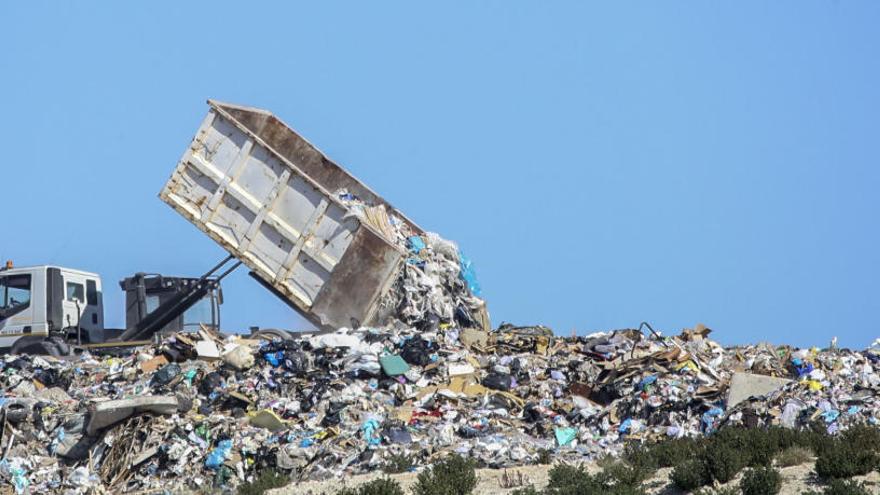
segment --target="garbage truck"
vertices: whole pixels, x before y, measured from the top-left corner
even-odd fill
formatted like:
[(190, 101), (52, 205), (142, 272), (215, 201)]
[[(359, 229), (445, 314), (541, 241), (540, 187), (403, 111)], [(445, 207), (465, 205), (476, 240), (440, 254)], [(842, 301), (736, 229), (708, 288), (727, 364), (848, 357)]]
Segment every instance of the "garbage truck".
[[(9, 267), (0, 273), (0, 348), (12, 348), (13, 352), (65, 354), (71, 343), (87, 346), (111, 346), (136, 343), (169, 329), (185, 326), (187, 312), (205, 298), (211, 308), (209, 324), (219, 329), (219, 281), (242, 264), (250, 268), (250, 275), (321, 330), (384, 324), (394, 309), (389, 297), (404, 291), (391, 291), (405, 269), (418, 269), (411, 253), (402, 247), (400, 233), (405, 231), (411, 240), (432, 236), (267, 110), (208, 100), (209, 111), (158, 197), (224, 248), (230, 255), (200, 278), (190, 278), (136, 275), (119, 283), (126, 294), (126, 329), (104, 329), (101, 279), (94, 273), (47, 265), (24, 268)], [(456, 318), (463, 317), (486, 330), (490, 328), (486, 306), (466, 288), (469, 308), (455, 307)], [(288, 331), (263, 328), (252, 335), (263, 338), (289, 338)]]
[(109, 347), (147, 343), (154, 335), (199, 328), (203, 325), (215, 329), (220, 328), (221, 280), (239, 265), (230, 256), (199, 278), (171, 277), (158, 274), (138, 273), (119, 282), (126, 297), (126, 329), (104, 328), (103, 282), (97, 273), (50, 265), (15, 267), (10, 260), (0, 270), (0, 348), (15, 354), (33, 354), (68, 355), (72, 345), (87, 347)]

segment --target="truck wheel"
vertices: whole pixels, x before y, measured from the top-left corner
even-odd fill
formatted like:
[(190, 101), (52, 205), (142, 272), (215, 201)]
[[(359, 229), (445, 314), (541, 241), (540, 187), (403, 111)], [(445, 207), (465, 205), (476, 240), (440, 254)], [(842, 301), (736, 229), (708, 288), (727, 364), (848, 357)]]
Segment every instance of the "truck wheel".
[(59, 348), (55, 343), (41, 336), (35, 336), (31, 337), (23, 337), (18, 339), (13, 345), (10, 350), (10, 354), (51, 355), (57, 357), (61, 355)]
[(71, 349), (69, 344), (62, 338), (58, 336), (53, 336), (49, 338), (50, 342), (57, 348), (59, 355), (66, 356), (71, 354)]
[(294, 340), (290, 333), (284, 330), (276, 329), (262, 329), (253, 333), (250, 337), (261, 339), (269, 340), (269, 341), (278, 339), (281, 340)]

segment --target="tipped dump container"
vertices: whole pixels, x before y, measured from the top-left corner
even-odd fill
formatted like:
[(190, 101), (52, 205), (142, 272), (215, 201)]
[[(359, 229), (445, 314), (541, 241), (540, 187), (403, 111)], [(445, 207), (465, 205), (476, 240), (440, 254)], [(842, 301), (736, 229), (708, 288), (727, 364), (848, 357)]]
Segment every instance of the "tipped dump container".
[(339, 198), (337, 192), (345, 190), (372, 205), (383, 205), (387, 211), (407, 223), (411, 231), (421, 235), (422, 229), (268, 111), (209, 100), (209, 111), (160, 195), (161, 199), (250, 268), (254, 277), (321, 329), (383, 324), (384, 316), (379, 304), (401, 270), (406, 253), (375, 228), (358, 218)]

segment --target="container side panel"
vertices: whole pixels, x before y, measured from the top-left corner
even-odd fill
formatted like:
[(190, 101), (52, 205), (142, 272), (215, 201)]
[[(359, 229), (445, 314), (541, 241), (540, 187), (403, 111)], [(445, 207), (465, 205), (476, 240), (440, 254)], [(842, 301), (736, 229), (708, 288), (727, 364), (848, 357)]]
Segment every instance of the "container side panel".
[(307, 253), (301, 252), (297, 258), (292, 270), (284, 282), (294, 291), (303, 294), (310, 305), (311, 305), (324, 285), (330, 278), (330, 272), (325, 269), (317, 263)]
[(276, 229), (267, 223), (263, 223), (259, 228), (249, 249), (253, 254), (263, 262), (271, 273), (277, 273), (282, 270), (284, 261), (287, 255), (293, 248), (293, 243)]
[(304, 231), (312, 214), (321, 202), (323, 194), (308, 183), (305, 179), (298, 175), (292, 175), (278, 200), (277, 207), (273, 212), (275, 216), (293, 235), (298, 236)]
[(240, 108), (218, 105), (261, 139), (276, 152), (298, 167), (312, 180), (331, 193), (341, 188), (345, 188), (368, 203), (377, 205), (382, 204), (390, 211), (394, 211), (417, 232), (423, 232), (418, 226), (383, 198), (374, 192), (343, 168), (328, 158), (318, 149), (275, 116), (248, 111)]
[(208, 163), (213, 164), (222, 174), (228, 174), (230, 168), (234, 163), (248, 137), (230, 122), (222, 117), (217, 117), (203, 135), (197, 137), (193, 144), (192, 150), (194, 155)]
[(323, 327), (351, 326), (353, 320), (368, 324), (376, 314), (378, 302), (400, 268), (404, 255), (400, 249), (360, 222), (359, 218), (332, 196), (335, 190), (344, 187), (368, 202), (392, 207), (279, 120), (267, 112), (238, 107), (226, 107), (212, 103), (213, 107), (160, 195), (163, 200), (250, 268), (256, 276), (284, 296), (311, 321)]
[(354, 235), (360, 224), (359, 220), (352, 215), (348, 215), (344, 209), (334, 204), (329, 206), (325, 214), (316, 225), (314, 236), (309, 239), (309, 246), (312, 251), (320, 253), (321, 262), (335, 266), (339, 261), (351, 243)]
[(187, 206), (191, 208), (193, 214), (200, 215), (209, 200), (215, 193), (219, 185), (215, 178), (205, 173), (194, 165), (187, 164), (179, 178), (181, 179), (175, 183), (172, 192), (185, 201)]
[(267, 148), (255, 145), (248, 159), (238, 176), (234, 178), (235, 183), (257, 202), (268, 199), (275, 185), (287, 167), (279, 160), (270, 154)]
[(379, 297), (389, 278), (395, 275), (400, 268), (403, 255), (374, 232), (362, 228), (356, 232), (349, 248), (331, 274), (329, 281), (325, 283), (323, 289), (312, 304), (312, 312), (320, 318), (322, 324), (331, 327), (349, 327), (356, 324), (369, 323), (378, 303)]
[(243, 240), (248, 227), (256, 216), (255, 212), (247, 208), (244, 204), (231, 194), (226, 194), (222, 199), (220, 204), (208, 225), (216, 231), (234, 246), (238, 247)]

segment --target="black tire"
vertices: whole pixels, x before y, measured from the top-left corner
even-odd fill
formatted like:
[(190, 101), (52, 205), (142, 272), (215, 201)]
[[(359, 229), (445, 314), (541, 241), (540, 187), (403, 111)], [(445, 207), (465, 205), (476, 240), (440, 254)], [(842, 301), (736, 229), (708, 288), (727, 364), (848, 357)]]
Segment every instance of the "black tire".
[(31, 415), (31, 407), (26, 403), (20, 400), (14, 400), (5, 404), (3, 408), (6, 412), (6, 417), (12, 424), (18, 424), (26, 420)]
[(56, 336), (53, 336), (48, 339), (57, 349), (60, 355), (67, 356), (71, 354), (71, 349), (69, 344), (60, 337)]
[(282, 340), (294, 340), (290, 333), (284, 330), (276, 329), (262, 329), (253, 333), (251, 337), (260, 339), (271, 340), (279, 339)]
[(10, 350), (10, 354), (49, 355), (56, 357), (61, 356), (61, 352), (56, 343), (41, 336), (33, 336), (31, 337), (21, 337), (14, 343)]

